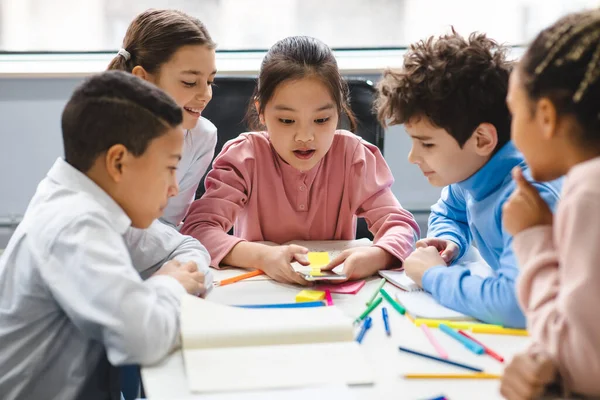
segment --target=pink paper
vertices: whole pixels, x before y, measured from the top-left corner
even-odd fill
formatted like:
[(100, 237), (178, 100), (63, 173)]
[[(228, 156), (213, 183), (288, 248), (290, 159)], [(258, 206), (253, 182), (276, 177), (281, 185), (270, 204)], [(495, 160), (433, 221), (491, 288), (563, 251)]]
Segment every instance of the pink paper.
[(316, 285), (314, 289), (322, 291), (328, 290), (332, 293), (345, 294), (356, 294), (365, 284), (365, 280), (361, 280), (359, 281), (352, 281), (339, 284), (320, 284)]

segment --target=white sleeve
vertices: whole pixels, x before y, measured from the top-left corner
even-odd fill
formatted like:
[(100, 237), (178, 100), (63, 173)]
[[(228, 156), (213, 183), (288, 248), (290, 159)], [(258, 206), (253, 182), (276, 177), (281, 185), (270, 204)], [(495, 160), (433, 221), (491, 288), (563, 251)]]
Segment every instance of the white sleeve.
[(186, 290), (174, 279), (167, 276), (159, 276), (143, 282), (131, 263), (129, 255), (121, 236), (113, 231), (108, 221), (88, 214), (83, 220), (74, 221), (59, 233), (52, 245), (49, 257), (40, 268), (40, 274), (57, 302), (71, 320), (85, 336), (103, 343), (109, 360), (113, 365), (154, 363), (164, 357), (178, 342), (180, 332), (179, 327), (180, 301)]
[(190, 236), (183, 235), (174, 228), (156, 220), (146, 229), (128, 228), (124, 236), (124, 240), (135, 268), (140, 274), (142, 279), (146, 279), (156, 272), (165, 263), (171, 260), (176, 260), (182, 262), (192, 261), (196, 262), (199, 271), (205, 274), (205, 287), (209, 290), (212, 286), (212, 273), (209, 267), (210, 263), (210, 255), (204, 246), (198, 241)]
[(196, 151), (197, 155), (194, 160), (190, 165), (179, 182), (179, 193), (174, 197), (170, 199), (163, 216), (159, 219), (173, 226), (177, 227), (185, 217), (191, 205), (195, 198), (200, 181), (210, 166), (211, 162), (213, 158), (217, 141), (217, 131), (215, 127), (207, 121), (201, 121), (205, 122), (203, 131), (201, 133), (201, 138), (195, 137), (194, 140), (199, 140), (199, 147)]

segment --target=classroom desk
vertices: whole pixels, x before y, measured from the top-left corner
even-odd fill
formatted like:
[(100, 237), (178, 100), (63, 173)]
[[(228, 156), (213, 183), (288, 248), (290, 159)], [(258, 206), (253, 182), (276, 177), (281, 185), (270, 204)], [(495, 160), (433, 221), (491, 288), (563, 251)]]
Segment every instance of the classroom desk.
[[(469, 371), (399, 352), (396, 346), (401, 345), (421, 351), (437, 355), (420, 328), (415, 327), (406, 317), (399, 314), (384, 301), (372, 314), (373, 324), (361, 345), (367, 360), (375, 371), (376, 381), (374, 385), (351, 388), (356, 399), (429, 399), (443, 394), (452, 400), (457, 399), (501, 399), (498, 380), (406, 380), (400, 375), (406, 373), (464, 373)], [(284, 302), (294, 302), (296, 294), (302, 289), (298, 286), (279, 284), (263, 276), (213, 289), (206, 299), (223, 304), (250, 304)], [(188, 392), (181, 351), (177, 350), (157, 365), (142, 368), (142, 377), (146, 394), (149, 400), (167, 400), (202, 399), (201, 395)], [(481, 367), (488, 373), (501, 373), (505, 365), (486, 355), (479, 356), (470, 352), (456, 341), (437, 329), (432, 329), (433, 334), (448, 353), (450, 359)], [(355, 319), (365, 308), (365, 302), (377, 286), (379, 278), (371, 278), (356, 295), (332, 294), (334, 304), (350, 317)], [(478, 334), (474, 336), (509, 361), (512, 356), (526, 346), (527, 338), (510, 336)], [(381, 306), (386, 306), (390, 317), (391, 337), (386, 336), (380, 310)], [(240, 270), (215, 270), (215, 281), (240, 274)], [(387, 282), (384, 289), (393, 295), (398, 290)]]

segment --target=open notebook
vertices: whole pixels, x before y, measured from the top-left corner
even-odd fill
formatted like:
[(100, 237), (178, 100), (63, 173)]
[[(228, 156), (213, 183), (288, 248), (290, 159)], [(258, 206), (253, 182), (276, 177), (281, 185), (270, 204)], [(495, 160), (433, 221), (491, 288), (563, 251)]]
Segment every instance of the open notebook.
[(467, 321), (474, 320), (472, 317), (446, 307), (437, 302), (430, 293), (422, 290), (408, 292), (406, 291), (398, 291), (396, 294), (397, 301), (404, 306), (406, 312), (415, 318), (420, 318), (442, 320), (452, 320)]
[(407, 276), (404, 270), (380, 270), (378, 274), (387, 280), (387, 281), (400, 288), (406, 291), (417, 291), (422, 290), (411, 278)]
[(372, 372), (354, 339), (352, 321), (336, 307), (322, 307), (306, 309), (245, 309), (217, 304), (187, 294), (182, 300), (181, 319), (181, 329), (185, 369), (190, 390), (194, 392), (216, 392), (297, 387), (329, 383), (367, 384), (373, 382)]

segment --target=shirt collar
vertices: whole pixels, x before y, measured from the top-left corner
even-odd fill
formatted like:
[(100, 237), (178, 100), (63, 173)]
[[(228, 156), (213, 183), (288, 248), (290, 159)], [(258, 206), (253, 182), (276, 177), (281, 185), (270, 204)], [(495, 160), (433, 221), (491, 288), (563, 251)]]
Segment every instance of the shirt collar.
[(477, 172), (467, 179), (456, 184), (461, 189), (470, 193), (476, 200), (480, 200), (486, 197), (502, 185), (506, 177), (515, 166), (524, 163), (523, 155), (515, 148), (513, 142), (509, 141), (481, 168)]
[(48, 178), (69, 189), (75, 192), (84, 192), (88, 194), (107, 211), (110, 217), (109, 220), (115, 230), (122, 235), (131, 225), (131, 220), (113, 198), (87, 176), (72, 166), (61, 158), (58, 158), (47, 174)]

